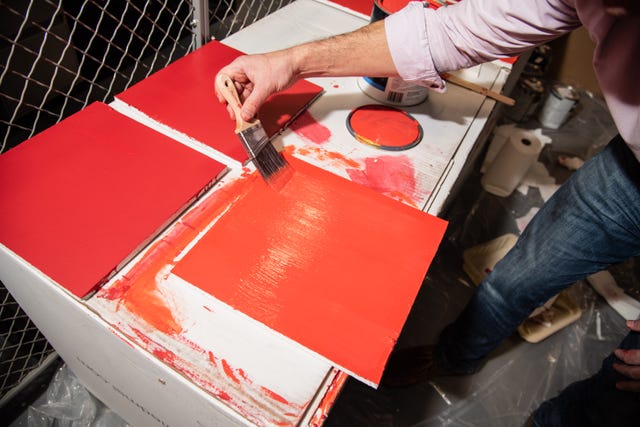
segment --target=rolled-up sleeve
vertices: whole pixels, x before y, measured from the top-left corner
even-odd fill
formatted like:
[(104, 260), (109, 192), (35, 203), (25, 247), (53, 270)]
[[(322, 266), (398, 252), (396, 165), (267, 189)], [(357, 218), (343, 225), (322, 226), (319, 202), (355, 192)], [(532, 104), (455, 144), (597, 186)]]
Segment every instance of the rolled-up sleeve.
[(435, 90), (443, 90), (445, 86), (433, 61), (427, 32), (425, 15), (435, 11), (424, 7), (422, 2), (410, 2), (405, 8), (385, 19), (385, 29), (390, 50), (396, 69), (403, 80), (417, 83)]
[(426, 7), (424, 2), (414, 1), (398, 12), (385, 19), (385, 30), (390, 51), (397, 71), (402, 79), (442, 91), (445, 87), (439, 73), (464, 68), (481, 63), (517, 54), (573, 30), (581, 25), (575, 10), (572, 0), (543, 0), (533, 1), (511, 0), (464, 0), (452, 6), (442, 7), (436, 10)]

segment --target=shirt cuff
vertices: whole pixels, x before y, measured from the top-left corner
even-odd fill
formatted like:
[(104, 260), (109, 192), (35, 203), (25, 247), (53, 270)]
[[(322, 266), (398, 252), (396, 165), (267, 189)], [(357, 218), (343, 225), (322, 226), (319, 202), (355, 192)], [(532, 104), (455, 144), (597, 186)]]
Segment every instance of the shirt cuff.
[(435, 11), (425, 7), (423, 2), (413, 1), (400, 11), (389, 16), (385, 20), (385, 30), (388, 44), (395, 67), (402, 79), (409, 82), (428, 87), (433, 90), (441, 92), (445, 90), (446, 86), (435, 67), (431, 53), (426, 26), (426, 15)]

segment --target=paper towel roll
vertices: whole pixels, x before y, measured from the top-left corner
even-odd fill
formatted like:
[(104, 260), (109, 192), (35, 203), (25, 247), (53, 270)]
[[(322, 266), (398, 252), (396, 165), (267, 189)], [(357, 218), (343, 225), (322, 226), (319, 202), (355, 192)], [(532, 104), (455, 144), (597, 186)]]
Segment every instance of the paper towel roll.
[(539, 140), (533, 133), (525, 131), (515, 131), (506, 141), (485, 173), (481, 181), (482, 187), (488, 192), (500, 196), (505, 197), (511, 194), (521, 181), (533, 163), (535, 163), (542, 148), (542, 144)]

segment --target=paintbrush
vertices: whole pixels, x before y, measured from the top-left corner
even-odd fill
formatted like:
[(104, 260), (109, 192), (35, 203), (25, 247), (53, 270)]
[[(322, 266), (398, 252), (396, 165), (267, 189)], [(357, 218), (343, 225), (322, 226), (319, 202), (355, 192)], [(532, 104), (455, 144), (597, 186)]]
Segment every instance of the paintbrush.
[(228, 104), (233, 110), (236, 121), (236, 126), (235, 133), (238, 135), (243, 146), (259, 172), (267, 183), (289, 165), (282, 155), (273, 146), (268, 137), (261, 123), (257, 118), (250, 121), (246, 121), (242, 119), (241, 114), (242, 105), (237, 91), (233, 82), (227, 75), (219, 74), (216, 79), (216, 87), (219, 93), (224, 97)]

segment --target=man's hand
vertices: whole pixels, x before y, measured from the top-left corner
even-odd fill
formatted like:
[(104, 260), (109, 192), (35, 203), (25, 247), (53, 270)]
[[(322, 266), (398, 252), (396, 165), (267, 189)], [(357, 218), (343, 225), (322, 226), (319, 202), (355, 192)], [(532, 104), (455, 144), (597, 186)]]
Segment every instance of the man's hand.
[[(640, 349), (625, 350), (621, 349), (615, 349), (614, 354), (625, 363), (614, 363), (613, 367), (616, 371), (633, 380), (629, 381), (621, 381), (616, 384), (617, 388), (625, 391), (640, 392)], [(633, 321), (627, 321), (627, 327), (632, 330), (640, 332), (640, 319)]]
[[(388, 77), (399, 76), (387, 44), (384, 21), (380, 20), (351, 32), (269, 53), (241, 56), (219, 71), (233, 80), (243, 105), (242, 116), (243, 120), (251, 120), (257, 113), (259, 108), (270, 95), (288, 88), (299, 79), (315, 77), (366, 76)], [(220, 102), (225, 102), (221, 94), (216, 94)], [(235, 119), (233, 111), (228, 107), (231, 119)]]
[[(260, 107), (270, 95), (284, 90), (291, 86), (298, 78), (294, 73), (293, 60), (293, 52), (289, 50), (284, 50), (265, 54), (247, 55), (241, 56), (220, 70), (219, 73), (228, 75), (234, 83), (243, 105), (242, 112), (242, 117), (246, 122), (255, 117)], [(215, 91), (219, 102), (225, 103), (223, 96)], [(233, 110), (227, 106), (231, 118), (235, 119)]]

